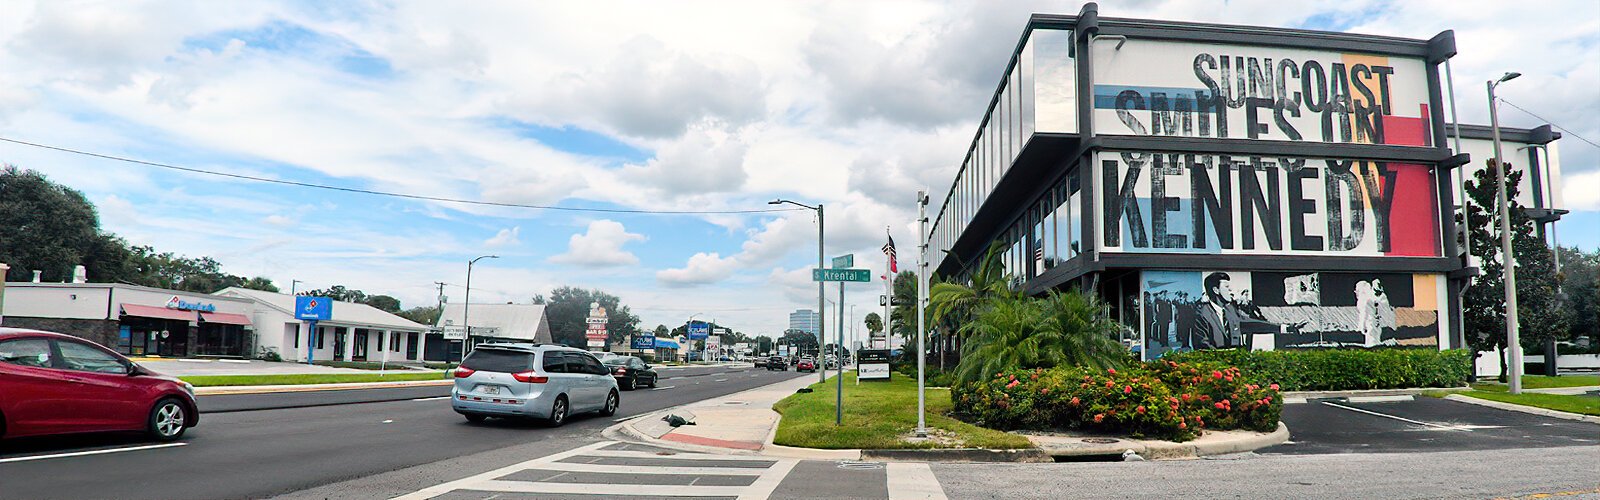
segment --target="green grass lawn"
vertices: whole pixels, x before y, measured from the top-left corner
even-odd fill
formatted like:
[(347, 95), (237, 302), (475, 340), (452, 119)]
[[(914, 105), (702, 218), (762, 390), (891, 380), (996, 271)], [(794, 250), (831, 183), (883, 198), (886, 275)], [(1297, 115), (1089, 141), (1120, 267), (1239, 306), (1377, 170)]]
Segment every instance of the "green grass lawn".
[[(779, 445), (829, 449), (856, 449), (940, 448), (935, 442), (911, 443), (901, 439), (916, 427), (916, 381), (912, 378), (896, 376), (890, 382), (870, 381), (856, 385), (854, 372), (844, 375), (844, 411), (842, 425), (835, 426), (835, 380), (812, 384), (813, 392), (793, 394), (773, 406), (782, 416), (774, 441)], [(952, 405), (947, 389), (929, 388), (926, 392), (928, 426), (951, 433), (966, 447), (1001, 449), (1031, 448), (1032, 444), (1024, 437), (968, 424), (946, 416)]]
[(1588, 415), (1600, 416), (1600, 397), (1569, 395), (1561, 395), (1530, 393), (1524, 393), (1515, 395), (1504, 392), (1495, 392), (1474, 390), (1457, 392), (1466, 396), (1482, 399)]
[[(1600, 375), (1565, 375), (1557, 377), (1551, 377), (1539, 375), (1523, 375), (1522, 380), (1522, 388), (1529, 389), (1556, 388), (1590, 386), (1600, 386)], [(1472, 385), (1477, 389), (1482, 390), (1506, 392), (1506, 385), (1498, 382), (1491, 378)]]
[(340, 383), (379, 382), (442, 380), (446, 379), (446, 374), (439, 372), (420, 372), (407, 370), (393, 372), (381, 375), (376, 373), (328, 374), (284, 374), (262, 375), (221, 375), (187, 376), (179, 378), (197, 387), (275, 385), (294, 385)]

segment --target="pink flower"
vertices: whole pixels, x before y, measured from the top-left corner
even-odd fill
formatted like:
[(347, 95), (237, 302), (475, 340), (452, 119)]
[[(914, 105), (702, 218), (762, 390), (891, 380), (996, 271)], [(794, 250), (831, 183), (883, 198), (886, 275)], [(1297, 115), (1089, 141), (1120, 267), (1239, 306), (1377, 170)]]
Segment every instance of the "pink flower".
[(1080, 398), (1078, 397), (1073, 397), (1070, 401), (1070, 405), (1076, 406), (1080, 404)]
[(1178, 426), (1181, 429), (1187, 429), (1187, 424), (1182, 422), (1180, 422)]
[(1124, 390), (1124, 393), (1127, 394), (1132, 392), (1132, 390), (1131, 386), (1126, 386)]
[(1108, 373), (1112, 375), (1114, 375), (1116, 374), (1116, 370), (1113, 368), (1108, 368)]
[(1136, 408), (1136, 412), (1140, 414), (1144, 414), (1147, 411), (1145, 406), (1141, 405)]
[(1216, 402), (1218, 403), (1214, 403), (1214, 407), (1217, 409), (1223, 409), (1224, 405), (1220, 402)]
[(1008, 389), (1013, 388), (1018, 385), (1019, 385), (1019, 381), (1013, 380), (1005, 386)]
[(1103, 414), (1096, 414), (1093, 418), (1094, 423), (1100, 423), (1104, 421), (1105, 415)]
[(1214, 370), (1211, 376), (1215, 379), (1219, 379), (1223, 378), (1223, 375), (1221, 371), (1218, 371)]
[(1047, 394), (1049, 393), (1049, 389), (1047, 388), (1043, 388), (1040, 392), (1042, 395)]
[(1278, 384), (1274, 383), (1269, 386), (1272, 390), (1279, 390), (1280, 388)]

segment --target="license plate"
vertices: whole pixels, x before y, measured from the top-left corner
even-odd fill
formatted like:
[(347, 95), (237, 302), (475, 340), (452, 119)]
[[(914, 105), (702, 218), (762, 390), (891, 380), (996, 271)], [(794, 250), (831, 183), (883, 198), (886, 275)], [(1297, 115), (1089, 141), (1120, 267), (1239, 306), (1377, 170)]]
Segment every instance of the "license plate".
[(500, 388), (496, 386), (479, 386), (479, 390), (484, 394), (493, 395), (498, 395), (500, 392)]

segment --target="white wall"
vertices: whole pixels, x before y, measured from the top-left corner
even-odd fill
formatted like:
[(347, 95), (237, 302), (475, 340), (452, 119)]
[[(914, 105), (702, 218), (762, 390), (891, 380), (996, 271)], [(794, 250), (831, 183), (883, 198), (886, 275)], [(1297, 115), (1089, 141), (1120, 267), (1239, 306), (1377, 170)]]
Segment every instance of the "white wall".
[(110, 304), (111, 290), (109, 286), (96, 287), (35, 285), (20, 283), (9, 283), (6, 289), (3, 316), (63, 318), (70, 319), (93, 319), (98, 320), (115, 319), (117, 314), (115, 306)]

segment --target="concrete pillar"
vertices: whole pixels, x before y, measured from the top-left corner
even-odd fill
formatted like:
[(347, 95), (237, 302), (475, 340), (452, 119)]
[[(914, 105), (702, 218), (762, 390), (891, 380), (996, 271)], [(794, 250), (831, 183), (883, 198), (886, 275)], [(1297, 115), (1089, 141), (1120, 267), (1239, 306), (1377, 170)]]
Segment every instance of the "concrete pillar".
[(343, 360), (348, 361), (352, 361), (353, 359), (355, 328), (349, 327), (345, 329), (345, 338), (344, 345)]
[(380, 348), (382, 352), (382, 361), (386, 363), (389, 359), (390, 348), (389, 350), (391, 331), (389, 330), (382, 330), (379, 339)]

